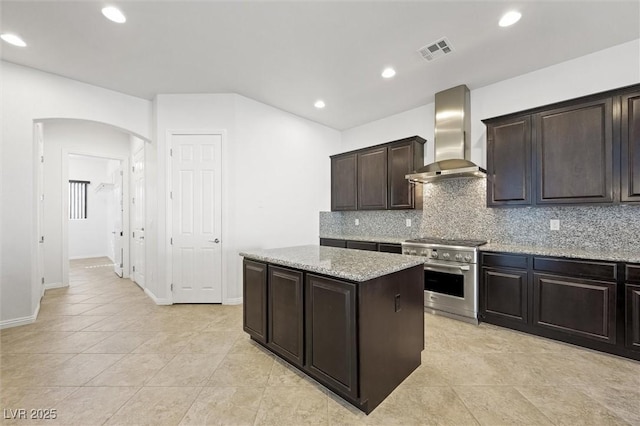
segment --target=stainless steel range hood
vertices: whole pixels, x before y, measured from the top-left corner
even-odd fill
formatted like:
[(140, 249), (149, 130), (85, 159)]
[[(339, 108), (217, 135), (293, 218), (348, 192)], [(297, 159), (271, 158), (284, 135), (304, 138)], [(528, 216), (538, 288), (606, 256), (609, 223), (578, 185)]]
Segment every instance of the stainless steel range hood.
[(413, 182), (427, 183), (443, 179), (465, 177), (486, 177), (486, 170), (470, 161), (470, 148), (468, 140), (470, 133), (470, 92), (466, 85), (461, 85), (435, 94), (435, 162), (427, 165), (404, 177)]

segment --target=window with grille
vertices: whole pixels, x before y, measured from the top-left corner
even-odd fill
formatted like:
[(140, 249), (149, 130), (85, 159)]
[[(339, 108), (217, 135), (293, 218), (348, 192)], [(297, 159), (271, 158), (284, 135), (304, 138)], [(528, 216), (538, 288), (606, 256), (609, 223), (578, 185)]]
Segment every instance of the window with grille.
[(87, 219), (87, 189), (90, 182), (88, 181), (69, 180), (69, 219)]

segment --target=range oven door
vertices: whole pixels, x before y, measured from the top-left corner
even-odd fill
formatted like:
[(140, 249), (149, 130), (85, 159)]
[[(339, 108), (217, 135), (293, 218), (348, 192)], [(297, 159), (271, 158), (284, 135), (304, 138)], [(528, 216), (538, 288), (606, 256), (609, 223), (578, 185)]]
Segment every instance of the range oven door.
[(464, 264), (436, 262), (426, 262), (424, 266), (424, 299), (425, 307), (471, 318), (477, 318), (477, 264)]

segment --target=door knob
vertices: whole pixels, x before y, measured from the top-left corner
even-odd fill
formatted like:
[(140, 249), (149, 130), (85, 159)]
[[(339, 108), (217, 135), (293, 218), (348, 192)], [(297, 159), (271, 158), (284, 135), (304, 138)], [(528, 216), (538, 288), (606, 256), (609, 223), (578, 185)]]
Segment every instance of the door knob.
[(216, 244), (220, 242), (221, 241), (217, 238), (214, 240), (209, 240), (209, 242), (216, 243)]

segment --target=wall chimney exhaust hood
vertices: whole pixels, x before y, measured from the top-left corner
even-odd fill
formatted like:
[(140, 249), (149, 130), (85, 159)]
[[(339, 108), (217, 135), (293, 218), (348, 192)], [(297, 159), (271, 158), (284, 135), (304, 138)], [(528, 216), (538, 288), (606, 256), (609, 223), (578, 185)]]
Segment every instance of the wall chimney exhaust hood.
[(470, 161), (470, 147), (467, 139), (470, 134), (470, 92), (466, 85), (461, 85), (435, 94), (435, 162), (427, 165), (405, 176), (410, 181), (420, 183), (427, 183), (448, 178), (475, 177), (479, 178), (486, 177), (486, 170)]

